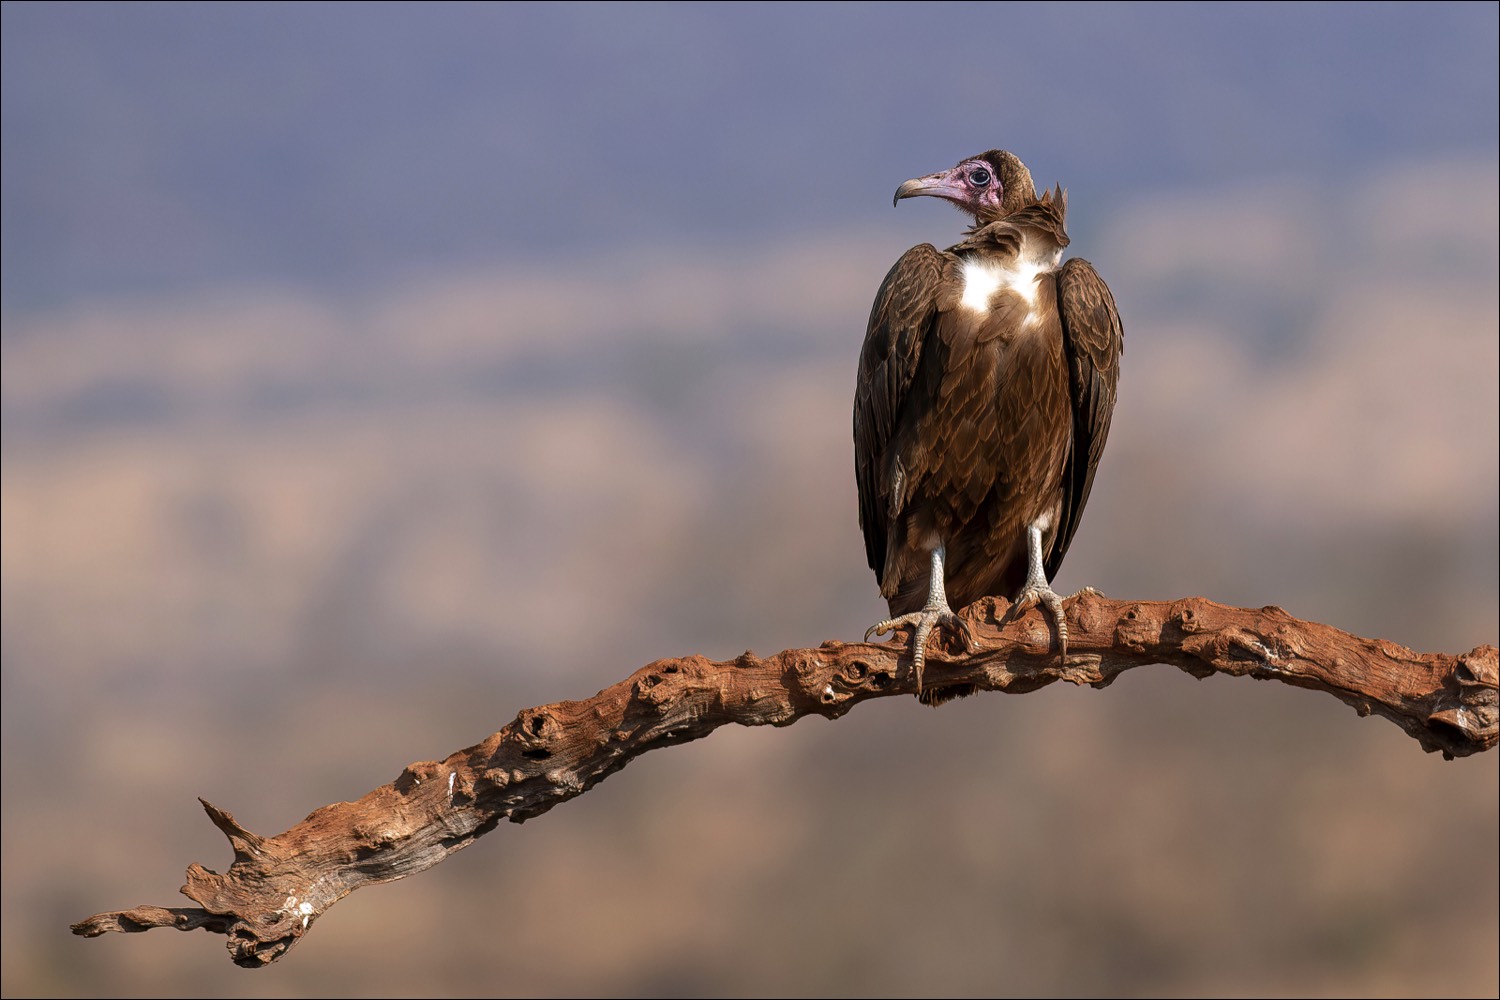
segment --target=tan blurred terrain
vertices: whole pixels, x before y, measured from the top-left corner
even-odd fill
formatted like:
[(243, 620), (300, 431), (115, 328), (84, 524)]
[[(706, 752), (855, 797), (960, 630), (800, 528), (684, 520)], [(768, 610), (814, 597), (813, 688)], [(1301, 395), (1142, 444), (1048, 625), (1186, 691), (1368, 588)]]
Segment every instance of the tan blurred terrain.
[[(849, 425), (855, 360), (873, 290), (905, 245), (877, 231), (725, 251), (700, 247), (449, 276), (349, 302), (248, 288), (55, 313), (8, 329), (3, 358), (4, 995), (596, 995), (1496, 995), (1500, 894), (1497, 756), (1443, 763), (1382, 720), (1362, 719), (1329, 697), (1268, 685), (1142, 670), (1109, 688), (973, 698), (935, 712), (895, 701), (781, 731), (736, 731), (642, 760), (587, 795), (523, 827), (501, 828), (434, 872), (346, 899), (273, 970), (241, 972), (206, 934), (72, 939), (66, 924), (103, 908), (174, 903), (186, 863), (226, 866), (229, 853), (193, 800), (201, 794), (263, 834), (481, 738), (530, 704), (591, 693), (657, 656), (695, 652), (720, 657), (855, 637), (883, 611), (857, 534)], [(1113, 437), (1059, 588), (1266, 605), (1424, 649), (1456, 652), (1500, 639), (1496, 163), (1422, 163), (1340, 191), (1253, 187), (1119, 207), (1077, 251), (1095, 262), (1118, 296), (1128, 339)], [(946, 215), (933, 218), (934, 242), (957, 232)]]

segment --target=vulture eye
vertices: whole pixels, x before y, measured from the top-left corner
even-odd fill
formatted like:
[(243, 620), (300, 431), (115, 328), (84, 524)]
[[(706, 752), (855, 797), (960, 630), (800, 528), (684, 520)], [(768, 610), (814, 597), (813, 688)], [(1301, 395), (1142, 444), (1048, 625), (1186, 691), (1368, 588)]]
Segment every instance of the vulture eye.
[(991, 174), (986, 168), (979, 168), (972, 171), (969, 176), (970, 181), (977, 186), (982, 187), (988, 185), (991, 180)]

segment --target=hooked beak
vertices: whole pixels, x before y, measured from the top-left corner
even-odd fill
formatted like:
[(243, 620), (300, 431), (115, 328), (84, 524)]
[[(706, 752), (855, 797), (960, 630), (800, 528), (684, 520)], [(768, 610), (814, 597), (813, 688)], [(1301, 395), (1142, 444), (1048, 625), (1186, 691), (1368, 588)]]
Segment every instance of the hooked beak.
[(893, 200), (893, 206), (903, 199), (921, 196), (937, 196), (951, 201), (960, 202), (966, 193), (961, 180), (954, 169), (903, 181), (896, 191)]

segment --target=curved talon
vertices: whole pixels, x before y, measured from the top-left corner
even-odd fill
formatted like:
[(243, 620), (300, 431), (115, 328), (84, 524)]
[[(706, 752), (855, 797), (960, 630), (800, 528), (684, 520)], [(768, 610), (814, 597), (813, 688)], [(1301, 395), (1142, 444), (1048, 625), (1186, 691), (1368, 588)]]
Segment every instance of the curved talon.
[(927, 607), (919, 611), (913, 612), (880, 622), (870, 627), (865, 634), (866, 642), (873, 635), (882, 634), (906, 627), (914, 628), (912, 659), (919, 695), (923, 689), (923, 668), (925, 664), (925, 646), (933, 630), (939, 626), (945, 626), (960, 637), (964, 643), (966, 651), (972, 652), (976, 647), (969, 624), (946, 607)]
[(1068, 631), (1063, 606), (1063, 598), (1045, 584), (1037, 585), (1033, 584), (1025, 588), (1017, 597), (1006, 616), (1010, 620), (1016, 619), (1026, 612), (1039, 605), (1045, 606), (1051, 613), (1056, 626), (1061, 660), (1066, 663)]

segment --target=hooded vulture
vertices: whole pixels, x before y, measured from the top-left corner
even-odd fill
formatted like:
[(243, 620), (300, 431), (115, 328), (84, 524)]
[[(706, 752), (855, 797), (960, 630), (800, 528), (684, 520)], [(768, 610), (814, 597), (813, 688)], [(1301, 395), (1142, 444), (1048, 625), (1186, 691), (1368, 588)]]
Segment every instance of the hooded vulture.
[[(954, 630), (968, 643), (968, 629), (952, 611), (991, 594), (1013, 600), (1012, 615), (1045, 604), (1056, 622), (1060, 654), (1066, 657), (1067, 631), (1060, 598), (1050, 585), (1080, 522), (1110, 425), (1124, 340), (1112, 293), (1086, 260), (1064, 260), (1066, 195), (1059, 187), (1038, 197), (1028, 168), (1012, 153), (991, 149), (945, 171), (903, 182), (894, 197), (936, 196), (951, 202), (974, 220), (961, 241), (943, 252), (926, 243), (908, 250), (889, 271), (874, 301), (859, 362), (853, 422), (860, 521), (869, 561), (892, 615), (865, 635), (914, 629), (913, 661), (920, 687), (927, 638), (938, 624)], [(951, 689), (922, 693), (933, 704), (965, 692)]]

